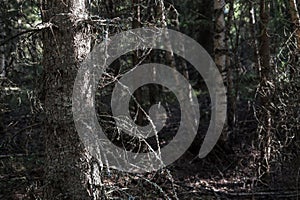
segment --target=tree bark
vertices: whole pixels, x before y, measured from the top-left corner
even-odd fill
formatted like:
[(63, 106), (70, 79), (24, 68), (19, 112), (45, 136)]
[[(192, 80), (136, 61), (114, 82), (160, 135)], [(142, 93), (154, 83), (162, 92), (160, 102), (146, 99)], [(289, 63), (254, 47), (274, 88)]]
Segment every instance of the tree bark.
[(226, 77), (226, 56), (225, 31), (226, 29), (225, 24), (224, 11), (225, 1), (223, 0), (215, 0), (214, 3), (215, 22), (214, 37), (214, 56), (215, 62), (220, 72), (221, 74), (222, 72), (223, 77)]
[[(4, 77), (6, 76), (5, 61), (6, 60), (5, 55), (5, 44), (3, 44), (2, 46), (1, 44), (0, 51), (0, 77)], [(3, 23), (1, 33), (1, 39), (4, 39), (6, 35), (5, 32), (5, 26)]]
[[(214, 0), (214, 15), (215, 19), (214, 30), (214, 60), (217, 67), (222, 76), (226, 86), (228, 86), (227, 81), (226, 57), (227, 52), (226, 45), (226, 37), (225, 39), (226, 33), (226, 28), (224, 14), (224, 10), (225, 4), (226, 6), (225, 0)], [(222, 134), (220, 139), (224, 142), (227, 141), (228, 136), (227, 133), (228, 128), (227, 121), (224, 126)]]
[[(133, 19), (132, 26), (133, 29), (140, 28), (141, 28), (141, 8), (140, 4), (141, 4), (140, 0), (132, 0)], [(143, 90), (139, 89), (135, 91), (135, 95), (134, 95), (136, 100), (137, 106), (136, 122), (138, 125), (142, 125), (144, 117), (143, 118), (142, 102), (143, 100), (142, 95), (143, 97), (142, 91)], [(134, 51), (133, 59), (133, 63), (134, 67), (139, 64), (139, 61), (140, 51), (138, 50), (137, 49), (135, 53)]]
[(227, 50), (226, 58), (227, 78), (227, 87), (228, 93), (227, 91), (228, 99), (227, 119), (228, 129), (229, 131), (233, 131), (234, 125), (235, 125), (236, 101), (236, 97), (234, 93), (234, 86), (233, 75), (234, 67), (232, 61), (232, 56), (229, 52), (229, 37), (232, 24), (232, 20), (234, 12), (234, 4), (233, 0), (231, 0), (227, 3), (229, 3), (229, 11), (227, 19), (226, 30), (226, 34), (225, 36), (226, 40), (225, 45), (226, 45), (225, 49)]
[(300, 19), (298, 10), (297, 5), (297, 0), (289, 0), (290, 8), (290, 12), (293, 24), (294, 24), (295, 28), (295, 33), (297, 45), (297, 51), (300, 52)]
[(4, 77), (6, 76), (5, 63), (5, 59), (4, 48), (5, 50), (4, 46), (1, 46), (0, 51), (1, 52), (0, 57), (0, 61), (1, 59), (0, 63), (1, 67), (0, 68), (0, 77)]
[(100, 194), (101, 184), (99, 174), (99, 166), (97, 162), (92, 160), (91, 156), (85, 149), (75, 129), (72, 114), (72, 90), (78, 68), (80, 63), (90, 51), (90, 30), (88, 25), (85, 25), (84, 21), (87, 15), (86, 4), (84, 0), (42, 0), (42, 15), (43, 23), (48, 23), (51, 27), (43, 31), (43, 63), (45, 75), (45, 97), (44, 104), (46, 112), (45, 129), (46, 153), (46, 165), (44, 199), (50, 200), (55, 199), (100, 199)]
[(269, 163), (271, 155), (270, 154), (271, 150), (272, 132), (272, 118), (271, 107), (270, 102), (271, 104), (272, 88), (273, 86), (270, 77), (271, 68), (270, 63), (270, 40), (268, 32), (268, 28), (270, 11), (270, 2), (267, 0), (260, 0), (260, 18), (261, 22), (260, 27), (261, 32), (260, 43), (260, 56), (261, 64), (260, 91), (261, 105), (260, 116), (259, 121), (261, 129), (260, 131), (261, 135), (261, 144), (260, 148), (261, 152), (261, 161), (260, 163), (267, 173), (270, 171), (270, 163)]
[(267, 79), (269, 74), (270, 62), (270, 41), (268, 33), (268, 26), (269, 20), (270, 6), (269, 2), (266, 1), (268, 0), (261, 0), (260, 7), (260, 15), (261, 23), (260, 30), (261, 28), (260, 46), (261, 66), (262, 70), (261, 73), (262, 79)]
[(250, 26), (250, 30), (252, 41), (254, 51), (253, 51), (256, 69), (260, 77), (261, 68), (260, 63), (260, 57), (259, 53), (258, 42), (256, 38), (257, 38), (256, 23), (256, 10), (253, 2), (249, 1), (249, 12)]

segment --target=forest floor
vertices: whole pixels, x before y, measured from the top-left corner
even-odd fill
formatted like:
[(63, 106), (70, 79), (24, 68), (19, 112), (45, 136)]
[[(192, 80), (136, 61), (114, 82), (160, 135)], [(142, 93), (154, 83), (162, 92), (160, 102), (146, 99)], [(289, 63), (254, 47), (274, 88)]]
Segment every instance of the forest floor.
[[(205, 160), (200, 160), (190, 163), (194, 156), (187, 152), (183, 157), (167, 168), (154, 173), (142, 174), (133, 174), (123, 173), (112, 170), (103, 169), (102, 174), (102, 178), (104, 190), (108, 199), (250, 199), (299, 199), (299, 194), (295, 182), (294, 171), (287, 174), (272, 177), (274, 180), (267, 184), (256, 178), (252, 175), (252, 170), (244, 166), (251, 164), (245, 159), (236, 160), (234, 155), (227, 156), (227, 162), (221, 160), (214, 164)], [(10, 155), (1, 155), (0, 158), (0, 199), (42, 199), (44, 168), (43, 170), (44, 154), (32, 154), (28, 155), (22, 154), (12, 154)]]
[[(203, 159), (199, 159), (192, 153), (188, 151), (178, 160), (166, 168), (156, 172), (144, 174), (131, 174), (105, 169), (102, 170), (103, 191), (109, 199), (223, 199), (298, 199), (300, 195), (298, 179), (299, 181), (299, 166), (294, 166), (288, 163), (280, 165), (280, 168), (271, 173), (267, 176), (258, 176), (257, 169), (256, 151), (252, 147), (250, 138), (253, 133), (249, 132), (249, 128), (239, 128), (235, 138), (230, 144), (230, 151), (219, 143), (207, 157)], [(10, 112), (4, 112), (3, 117), (3, 124), (5, 125), (1, 131), (0, 136), (0, 199), (42, 199), (44, 168), (44, 163), (45, 157), (44, 153), (42, 117), (37, 114), (28, 114), (28, 110), (23, 110), (21, 105), (14, 110)], [(251, 127), (251, 119), (248, 124), (241, 124), (240, 127)], [(248, 123), (246, 118), (243, 123)]]

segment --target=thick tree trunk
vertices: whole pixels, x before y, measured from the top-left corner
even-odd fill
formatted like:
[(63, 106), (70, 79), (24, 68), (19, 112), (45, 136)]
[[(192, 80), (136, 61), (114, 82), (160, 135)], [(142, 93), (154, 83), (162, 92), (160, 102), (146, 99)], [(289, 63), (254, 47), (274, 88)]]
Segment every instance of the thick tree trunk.
[(43, 0), (42, 5), (42, 17), (44, 23), (47, 23), (51, 26), (43, 32), (43, 63), (45, 74), (45, 107), (47, 116), (45, 122), (46, 160), (46, 167), (44, 199), (50, 200), (55, 199), (100, 199), (100, 187), (99, 166), (96, 162), (92, 162), (91, 157), (84, 147), (80, 140), (75, 128), (72, 115), (72, 90), (79, 64), (90, 51), (90, 42), (89, 27), (83, 23), (84, 20), (87, 15), (85, 0)]

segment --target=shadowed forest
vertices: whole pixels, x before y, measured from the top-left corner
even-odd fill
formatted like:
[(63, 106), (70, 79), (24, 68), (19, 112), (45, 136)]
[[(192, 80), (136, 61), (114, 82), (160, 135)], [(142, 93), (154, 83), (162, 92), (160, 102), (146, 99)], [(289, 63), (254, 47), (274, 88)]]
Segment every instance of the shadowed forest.
[[(300, 194), (300, 36), (300, 0), (294, 0), (114, 0), (0, 0), (0, 199), (6, 200), (111, 199), (219, 199), (300, 199)], [(194, 120), (199, 120), (195, 137), (189, 146), (176, 161), (158, 170), (149, 169), (147, 173), (136, 173), (119, 170), (110, 165), (109, 155), (114, 149), (105, 149), (108, 156), (100, 160), (89, 151), (78, 134), (75, 123), (82, 118), (74, 118), (72, 107), (77, 102), (72, 97), (76, 75), (82, 64), (89, 58), (89, 54), (100, 44), (108, 46), (112, 43), (112, 37), (129, 30), (148, 27), (154, 30), (169, 29), (183, 33), (201, 45), (211, 57), (222, 78), (226, 92), (222, 101), (226, 106), (226, 119), (219, 139), (206, 157), (200, 159), (199, 154), (216, 109), (205, 78), (184, 56), (176, 55), (170, 34), (164, 34), (165, 50), (137, 45), (136, 49), (122, 55), (106, 66), (96, 86), (94, 95), (82, 90), (82, 97), (93, 101), (97, 120), (105, 135), (112, 144), (126, 152), (138, 154), (158, 152), (158, 156), (163, 163), (161, 150), (169, 145), (180, 129), (184, 111), (181, 102), (170, 88), (154, 83), (142, 85), (133, 92), (127, 106), (118, 98), (120, 107), (128, 106), (129, 118), (114, 116), (112, 95), (119, 80), (138, 66), (150, 63), (159, 63), (179, 72), (189, 83), (191, 94), (198, 102), (200, 119), (190, 119), (182, 132), (188, 135)], [(159, 108), (158, 121), (162, 122), (162, 128), (151, 137), (140, 138), (132, 123), (142, 126), (154, 124), (151, 113), (154, 104)], [(176, 44), (184, 55), (192, 47), (180, 45), (183, 39), (179, 37)], [(104, 49), (103, 56), (107, 59), (114, 56)], [(113, 155), (113, 159), (126, 158), (126, 154)], [(84, 89), (89, 90), (90, 83), (86, 80)], [(127, 45), (120, 44), (120, 49)]]

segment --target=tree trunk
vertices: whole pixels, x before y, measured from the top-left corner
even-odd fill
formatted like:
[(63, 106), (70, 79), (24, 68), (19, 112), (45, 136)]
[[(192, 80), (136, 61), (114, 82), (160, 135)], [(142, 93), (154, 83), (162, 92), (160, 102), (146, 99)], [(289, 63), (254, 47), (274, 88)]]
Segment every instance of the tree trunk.
[[(226, 37), (226, 31), (224, 14), (225, 0), (214, 0), (214, 12), (215, 16), (214, 37), (214, 57), (215, 63), (220, 72), (221, 73), (226, 86), (228, 86), (227, 81), (226, 56), (227, 52), (225, 40), (226, 41), (225, 35)], [(228, 139), (227, 133), (227, 127), (228, 129), (227, 122), (224, 126), (222, 135), (220, 139), (224, 142)]]
[(265, 172), (269, 173), (270, 167), (269, 163), (271, 155), (270, 154), (271, 150), (272, 130), (272, 123), (271, 104), (270, 106), (271, 101), (272, 89), (273, 85), (271, 83), (270, 74), (271, 70), (270, 61), (270, 40), (268, 32), (268, 27), (270, 11), (270, 4), (268, 0), (260, 0), (260, 8), (261, 32), (260, 43), (261, 75), (260, 93), (261, 103), (261, 107), (259, 121), (261, 129), (260, 131), (261, 137), (261, 144), (260, 148), (261, 152), (261, 165), (265, 168)]
[[(133, 19), (132, 26), (133, 29), (140, 28), (141, 28), (141, 8), (140, 4), (141, 4), (140, 0), (132, 0)], [(137, 105), (137, 109), (136, 120), (135, 120), (138, 125), (142, 125), (143, 123), (143, 110), (142, 106), (143, 96), (142, 91), (143, 90), (139, 89), (135, 91), (135, 97)], [(139, 64), (139, 61), (140, 51), (138, 50), (137, 49), (135, 53), (134, 51), (133, 60), (133, 65), (134, 67)]]
[(229, 52), (229, 37), (232, 24), (232, 20), (234, 12), (234, 4), (233, 0), (228, 1), (230, 5), (229, 7), (229, 11), (227, 19), (226, 32), (226, 36), (225, 34), (226, 40), (225, 45), (226, 45), (225, 49), (227, 50), (226, 58), (227, 78), (227, 88), (228, 92), (227, 93), (228, 97), (227, 122), (228, 126), (228, 130), (232, 132), (235, 124), (236, 103), (236, 98), (234, 92), (234, 88), (233, 73), (234, 69), (232, 61), (232, 56)]
[(261, 41), (260, 47), (261, 65), (262, 69), (261, 73), (262, 79), (267, 79), (269, 74), (270, 62), (270, 41), (268, 33), (268, 26), (269, 20), (270, 6), (268, 2), (265, 1), (267, 0), (261, 0), (260, 7), (261, 30), (261, 34), (260, 43)]
[(0, 57), (0, 61), (1, 59), (0, 63), (1, 67), (0, 68), (0, 77), (4, 77), (6, 76), (5, 63), (5, 55), (4, 50), (4, 46), (5, 45), (1, 46), (0, 51), (1, 52)]
[(87, 15), (85, 0), (51, 0), (53, 1), (42, 0), (42, 15), (43, 23), (48, 23), (51, 27), (43, 31), (43, 63), (45, 75), (45, 100), (44, 104), (46, 111), (45, 130), (46, 152), (46, 166), (44, 198), (48, 200), (57, 199), (100, 199), (100, 187), (99, 166), (97, 162), (93, 162), (91, 156), (85, 149), (75, 129), (72, 114), (72, 90), (79, 64), (90, 51), (90, 43), (89, 26), (85, 25), (83, 22)]
[(253, 51), (256, 69), (260, 77), (261, 68), (260, 63), (260, 57), (259, 53), (258, 42), (256, 38), (257, 38), (256, 23), (256, 10), (253, 2), (249, 1), (249, 12), (250, 26), (250, 30), (252, 41), (250, 42), (254, 45), (253, 46), (254, 51)]
[[(5, 61), (6, 57), (5, 59), (5, 44), (3, 44), (2, 46), (1, 44), (0, 51), (0, 77), (4, 77), (6, 76)], [(3, 23), (1, 33), (1, 39), (4, 39), (6, 35), (5, 32), (5, 26)]]
[(293, 24), (295, 25), (295, 33), (297, 45), (297, 51), (300, 52), (300, 19), (298, 10), (297, 5), (297, 0), (289, 0), (290, 8), (290, 12)]
[(214, 37), (214, 54), (215, 62), (220, 72), (221, 74), (222, 72), (223, 77), (226, 77), (226, 53), (225, 34), (225, 26), (224, 11), (225, 1), (223, 0), (215, 0), (214, 3), (215, 22)]

